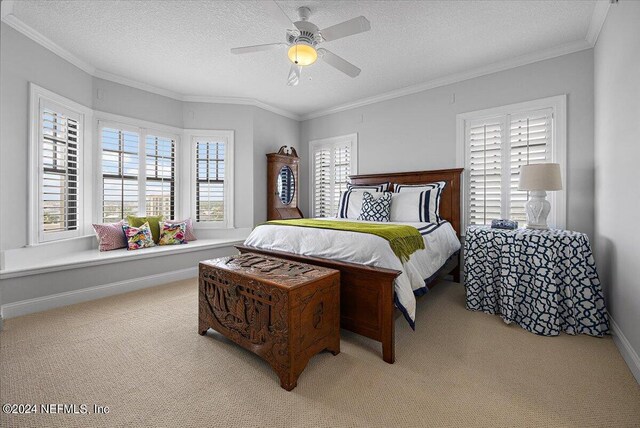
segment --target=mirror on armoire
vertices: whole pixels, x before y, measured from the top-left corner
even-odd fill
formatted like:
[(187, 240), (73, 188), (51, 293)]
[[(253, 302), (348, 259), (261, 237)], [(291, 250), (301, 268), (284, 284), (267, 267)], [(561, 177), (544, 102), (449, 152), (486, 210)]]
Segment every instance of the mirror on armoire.
[(281, 167), (278, 175), (277, 184), (276, 188), (279, 194), (279, 197), (282, 203), (286, 205), (290, 205), (293, 199), (295, 191), (295, 178), (292, 170), (287, 164)]
[(268, 175), (267, 180), (267, 212), (268, 220), (299, 218), (304, 217), (298, 207), (298, 170), (299, 160), (296, 150), (292, 147), (282, 146), (277, 153), (271, 153), (267, 154), (268, 166), (267, 171)]

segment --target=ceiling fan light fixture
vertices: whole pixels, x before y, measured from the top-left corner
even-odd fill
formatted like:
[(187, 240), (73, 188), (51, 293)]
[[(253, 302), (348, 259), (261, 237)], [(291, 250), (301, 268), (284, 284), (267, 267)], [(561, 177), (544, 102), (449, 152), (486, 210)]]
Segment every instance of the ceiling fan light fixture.
[(299, 66), (307, 66), (313, 64), (317, 60), (318, 54), (316, 50), (312, 45), (299, 41), (291, 46), (288, 51), (288, 56), (291, 62)]

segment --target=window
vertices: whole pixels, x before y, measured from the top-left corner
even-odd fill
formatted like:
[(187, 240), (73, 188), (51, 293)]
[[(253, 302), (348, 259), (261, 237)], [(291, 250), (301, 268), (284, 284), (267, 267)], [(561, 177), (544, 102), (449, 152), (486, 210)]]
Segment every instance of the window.
[(102, 128), (101, 133), (102, 157), (102, 179), (103, 185), (102, 212), (103, 222), (116, 222), (130, 215), (137, 215), (139, 211), (139, 134), (137, 133), (120, 129)]
[(176, 137), (160, 135), (142, 128), (129, 127), (121, 124), (100, 123), (100, 132), (102, 183), (102, 222), (116, 222), (130, 215), (161, 215), (166, 219), (174, 219), (176, 212), (175, 182), (176, 170)]
[(232, 171), (233, 159), (233, 131), (203, 131), (203, 135), (191, 135), (194, 158), (193, 167), (194, 171), (193, 186), (193, 217), (196, 223), (204, 226), (221, 227), (233, 227), (233, 200), (232, 181), (233, 175)]
[[(481, 225), (490, 224), (492, 219), (507, 218), (523, 223), (527, 221), (524, 206), (529, 196), (528, 192), (518, 190), (519, 170), (522, 165), (535, 163), (560, 162), (563, 178), (565, 174), (564, 162), (565, 142), (565, 96), (560, 96), (537, 101), (459, 115), (458, 120), (459, 148), (458, 153), (459, 163), (464, 162), (465, 173), (465, 225)], [(551, 225), (558, 227), (564, 227), (565, 196), (564, 191), (550, 193), (552, 210), (549, 220)]]
[(157, 136), (147, 135), (145, 145), (146, 161), (145, 159), (146, 171), (146, 214), (152, 216), (162, 215), (166, 219), (175, 219), (175, 140)]
[(357, 159), (357, 134), (348, 135), (310, 142), (311, 186), (311, 211), (314, 217), (334, 217), (337, 212), (341, 193), (347, 190), (348, 176), (356, 173)]
[(84, 201), (81, 194), (82, 174), (82, 159), (85, 113), (85, 109), (71, 101), (31, 84), (31, 120), (30, 137), (31, 143), (30, 154), (31, 182), (29, 242), (33, 245), (44, 242), (80, 236), (84, 231), (82, 214)]

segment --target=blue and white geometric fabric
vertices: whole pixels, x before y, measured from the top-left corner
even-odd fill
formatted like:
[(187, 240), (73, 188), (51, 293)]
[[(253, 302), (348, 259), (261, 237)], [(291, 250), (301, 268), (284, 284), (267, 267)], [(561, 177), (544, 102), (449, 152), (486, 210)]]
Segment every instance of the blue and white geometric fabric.
[(391, 202), (391, 192), (376, 193), (378, 197), (374, 197), (371, 193), (365, 191), (363, 195), (363, 199), (360, 214), (358, 220), (382, 222), (389, 222)]
[(471, 226), (467, 228), (464, 246), (464, 279), (468, 309), (493, 314), (499, 314), (506, 323), (516, 323), (525, 329), (538, 335), (553, 336), (563, 332), (570, 334), (586, 334), (599, 337), (608, 333), (609, 325), (601, 286), (587, 235), (576, 232), (561, 230), (534, 230), (528, 229), (506, 230), (494, 229), (484, 226)]

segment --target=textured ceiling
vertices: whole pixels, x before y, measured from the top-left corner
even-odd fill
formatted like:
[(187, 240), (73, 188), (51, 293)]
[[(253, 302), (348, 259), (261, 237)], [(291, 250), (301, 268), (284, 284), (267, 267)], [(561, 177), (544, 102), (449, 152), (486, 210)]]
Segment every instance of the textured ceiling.
[(261, 2), (235, 1), (19, 1), (13, 6), (16, 17), (76, 56), (100, 70), (185, 95), (244, 97), (253, 98), (298, 114), (304, 114), (505, 60), (585, 39), (595, 5), (595, 1), (316, 1), (277, 1), (292, 20), (297, 20), (296, 8), (307, 5), (312, 11), (310, 21), (323, 28), (360, 15), (366, 16), (371, 22), (372, 31), (323, 44), (327, 48), (363, 69), (360, 76), (352, 79), (320, 61), (304, 69), (302, 83), (296, 87), (285, 86), (289, 65), (285, 49), (236, 56), (229, 53), (231, 47), (284, 41), (285, 32), (265, 10)]

